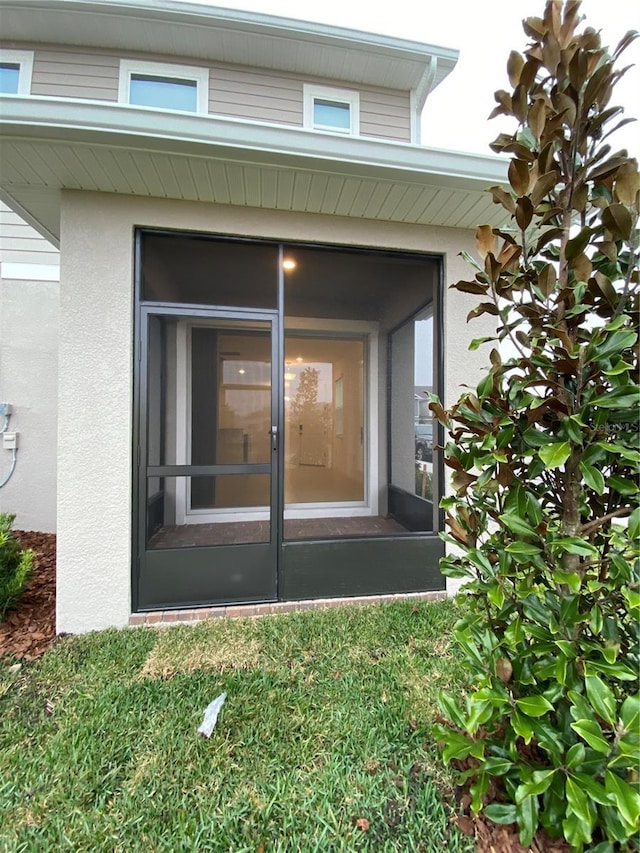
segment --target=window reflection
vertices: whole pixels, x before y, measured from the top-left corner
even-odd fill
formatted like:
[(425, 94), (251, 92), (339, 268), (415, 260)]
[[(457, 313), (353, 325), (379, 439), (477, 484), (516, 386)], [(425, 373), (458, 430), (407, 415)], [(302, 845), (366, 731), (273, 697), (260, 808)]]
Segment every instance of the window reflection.
[(285, 504), (364, 501), (364, 339), (286, 336), (285, 348)]
[(17, 94), (19, 87), (20, 66), (16, 63), (0, 63), (0, 93), (5, 94)]
[(433, 321), (432, 306), (428, 307), (394, 331), (391, 337), (391, 405), (390, 426), (391, 483), (389, 489), (389, 505), (391, 514), (411, 530), (433, 530), (434, 510), (434, 424), (429, 405), (429, 396), (433, 389)]
[(129, 103), (135, 105), (195, 112), (197, 111), (197, 82), (193, 80), (183, 80), (174, 78), (137, 74), (131, 74)]

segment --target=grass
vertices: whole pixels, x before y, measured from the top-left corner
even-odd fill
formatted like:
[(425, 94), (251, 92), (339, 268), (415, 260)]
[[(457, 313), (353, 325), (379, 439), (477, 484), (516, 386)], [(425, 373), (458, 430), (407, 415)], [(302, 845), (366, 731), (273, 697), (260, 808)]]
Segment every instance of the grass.
[[(5, 851), (247, 851), (304, 851), (403, 851), (469, 851), (472, 845), (449, 822), (455, 807), (449, 781), (429, 732), (437, 693), (442, 687), (461, 689), (462, 672), (447, 636), (457, 616), (456, 602), (420, 603), (402, 602), (355, 608), (334, 608), (247, 620), (213, 620), (193, 626), (115, 631), (62, 639), (39, 662), (17, 670), (0, 662), (0, 850)], [(210, 741), (196, 734), (205, 706), (223, 690), (229, 694)]]

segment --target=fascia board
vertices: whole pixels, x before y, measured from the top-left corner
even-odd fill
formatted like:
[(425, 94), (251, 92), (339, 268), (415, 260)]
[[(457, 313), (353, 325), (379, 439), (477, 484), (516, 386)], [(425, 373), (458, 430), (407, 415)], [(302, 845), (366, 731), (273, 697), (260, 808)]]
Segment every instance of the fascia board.
[(113, 104), (33, 97), (1, 96), (0, 127), (5, 138), (46, 138), (134, 148), (195, 156), (233, 159), (238, 162), (296, 167), (338, 174), (357, 174), (464, 189), (483, 190), (490, 184), (506, 183), (507, 162), (497, 157), (435, 149), (404, 143), (395, 143), (363, 138), (349, 138), (294, 128), (223, 118), (172, 113), (169, 120), (166, 112)]

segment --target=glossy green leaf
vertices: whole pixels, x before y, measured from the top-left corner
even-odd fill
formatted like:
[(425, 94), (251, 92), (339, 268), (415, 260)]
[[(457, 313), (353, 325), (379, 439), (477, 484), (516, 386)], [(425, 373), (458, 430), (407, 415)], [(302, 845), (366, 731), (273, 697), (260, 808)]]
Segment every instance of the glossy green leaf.
[(539, 695), (537, 696), (532, 696), (516, 699), (516, 705), (521, 712), (527, 716), (532, 717), (540, 717), (553, 709), (553, 705), (543, 696)]
[(494, 341), (497, 339), (493, 336), (486, 336), (482, 337), (473, 339), (469, 345), (468, 349), (471, 351), (475, 351), (479, 349), (485, 343)]
[(633, 347), (637, 340), (637, 334), (631, 329), (620, 330), (606, 336), (601, 333), (593, 344), (589, 347), (587, 360), (607, 359), (614, 355), (620, 354), (628, 348)]
[(519, 837), (520, 843), (523, 847), (528, 848), (538, 827), (538, 818), (539, 808), (537, 796), (530, 795), (516, 805), (516, 817), (520, 830)]
[(485, 807), (484, 814), (495, 823), (502, 824), (510, 824), (516, 822), (516, 808), (515, 804), (509, 804), (493, 803)]
[(505, 513), (499, 516), (501, 522), (510, 530), (517, 535), (529, 537), (537, 537), (536, 531), (519, 516), (512, 513)]
[(572, 593), (579, 593), (582, 583), (582, 578), (578, 573), (555, 571), (551, 573), (554, 581), (559, 584), (568, 586)]
[(593, 749), (601, 753), (606, 754), (610, 752), (610, 745), (606, 739), (599, 724), (594, 720), (582, 719), (570, 724), (572, 729)]
[(533, 736), (533, 728), (530, 719), (523, 714), (519, 714), (518, 712), (514, 712), (511, 719), (511, 723), (514, 730), (517, 735), (523, 738), (526, 744), (529, 744)]
[(592, 823), (592, 818), (588, 803), (588, 799), (581, 786), (577, 784), (571, 776), (567, 776), (565, 787), (566, 798), (574, 814), (589, 828)]
[(597, 715), (612, 725), (616, 722), (616, 701), (613, 693), (606, 683), (599, 677), (595, 675), (590, 675), (585, 678), (586, 692), (589, 700)]
[[(625, 445), (617, 441), (608, 441), (606, 442), (597, 442), (593, 447), (619, 456), (632, 462), (640, 462), (640, 451)], [(638, 445), (638, 433), (630, 433), (630, 435), (635, 435), (634, 443)]]
[(598, 552), (594, 546), (584, 540), (577, 537), (565, 537), (554, 540), (553, 545), (561, 548), (565, 551), (569, 553), (581, 556), (596, 556)]
[(504, 775), (514, 766), (514, 762), (508, 759), (493, 757), (488, 757), (482, 766), (484, 771), (495, 776), (500, 776)]
[(589, 405), (607, 409), (623, 409), (636, 406), (640, 389), (636, 386), (629, 385), (622, 388), (597, 397), (590, 401)]
[(575, 782), (585, 793), (590, 799), (599, 804), (604, 805), (611, 804), (611, 796), (606, 791), (605, 787), (594, 779), (593, 777), (581, 772), (572, 772), (571, 777)]
[(605, 482), (604, 477), (600, 471), (594, 467), (583, 462), (580, 462), (580, 469), (587, 485), (600, 495), (604, 494), (605, 488)]
[(584, 842), (588, 844), (591, 839), (591, 834), (588, 827), (580, 817), (571, 811), (562, 822), (563, 833), (568, 842), (572, 845), (572, 849), (577, 850), (582, 850)]
[(607, 486), (614, 491), (621, 495), (630, 496), (637, 494), (639, 490), (637, 485), (633, 480), (616, 475), (610, 475), (607, 479)]
[(453, 758), (460, 759), (466, 758), (470, 754), (472, 746), (472, 741), (464, 735), (453, 731), (446, 732), (446, 744), (443, 753), (443, 759), (445, 763), (449, 763)]
[(571, 454), (571, 448), (568, 442), (550, 444), (542, 447), (537, 451), (547, 470), (551, 470), (559, 467), (565, 463)]
[(487, 595), (488, 598), (491, 602), (497, 609), (497, 610), (501, 610), (504, 604), (505, 600), (505, 594), (503, 588), (499, 585), (494, 585), (488, 590)]
[(636, 671), (631, 667), (622, 662), (612, 663), (605, 661), (600, 661), (590, 660), (585, 667), (587, 674), (592, 673), (596, 674), (600, 673), (621, 681), (636, 681), (638, 676)]
[(505, 550), (510, 554), (527, 556), (528, 555), (533, 556), (541, 553), (541, 549), (533, 544), (520, 541), (515, 541), (506, 546)]
[(622, 704), (620, 712), (620, 716), (627, 731), (640, 731), (640, 695), (636, 694), (627, 696)]
[(640, 817), (640, 794), (637, 789), (611, 771), (606, 771), (605, 776), (605, 789), (615, 800), (616, 805), (620, 812), (623, 819), (631, 825), (636, 826)]
[(439, 707), (444, 716), (451, 720), (457, 726), (462, 730), (464, 727), (464, 719), (463, 714), (455, 699), (450, 695), (444, 692), (441, 692), (437, 699)]
[(567, 752), (565, 760), (565, 764), (567, 768), (577, 768), (585, 761), (586, 751), (584, 745), (581, 743), (576, 743)]
[(483, 772), (476, 776), (475, 781), (471, 784), (469, 789), (471, 796), (471, 809), (476, 815), (482, 808), (484, 795), (488, 792), (490, 785), (490, 778), (488, 774)]
[(517, 787), (515, 795), (515, 800), (516, 804), (521, 803), (527, 796), (537, 796), (545, 792), (550, 786), (557, 771), (553, 769), (542, 771), (535, 771), (532, 775), (531, 781), (522, 784)]

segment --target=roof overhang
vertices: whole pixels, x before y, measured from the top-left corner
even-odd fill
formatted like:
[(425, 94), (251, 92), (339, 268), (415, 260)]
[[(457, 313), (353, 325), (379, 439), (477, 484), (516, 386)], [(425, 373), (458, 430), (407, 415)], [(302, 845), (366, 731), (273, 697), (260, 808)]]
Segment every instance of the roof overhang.
[(352, 84), (378, 86), (409, 91), (424, 90), (426, 80), (432, 90), (451, 72), (458, 58), (458, 50), (408, 40), (268, 15), (171, 0), (0, 0), (0, 33), (4, 41), (69, 45), (190, 58), (196, 60), (258, 66), (302, 76), (329, 78)]
[(115, 104), (18, 96), (3, 96), (0, 111), (0, 187), (7, 202), (55, 244), (59, 236), (59, 195), (63, 188), (319, 213), (417, 224), (472, 228), (479, 222), (498, 224), (502, 217), (486, 188), (506, 182), (506, 162), (496, 157), (460, 153), (364, 138), (348, 138), (291, 128), (202, 115), (174, 114), (169, 122), (165, 112)]

